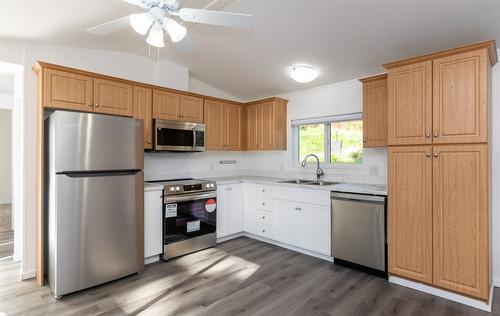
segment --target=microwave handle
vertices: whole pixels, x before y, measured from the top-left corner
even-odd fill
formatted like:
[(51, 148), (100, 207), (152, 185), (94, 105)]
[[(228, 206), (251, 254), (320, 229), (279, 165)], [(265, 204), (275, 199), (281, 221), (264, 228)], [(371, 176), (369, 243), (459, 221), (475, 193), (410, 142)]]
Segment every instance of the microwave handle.
[(193, 146), (191, 147), (195, 148), (196, 146), (196, 130), (194, 129), (192, 130), (193, 134)]

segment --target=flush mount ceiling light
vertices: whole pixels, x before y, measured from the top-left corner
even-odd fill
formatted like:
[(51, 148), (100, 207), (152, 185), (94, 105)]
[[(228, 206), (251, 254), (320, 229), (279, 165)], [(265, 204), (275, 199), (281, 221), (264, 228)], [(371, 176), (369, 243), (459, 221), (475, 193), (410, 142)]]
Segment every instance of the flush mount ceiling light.
[(181, 41), (186, 35), (187, 31), (185, 27), (170, 17), (174, 17), (182, 21), (215, 25), (227, 27), (233, 27), (247, 29), (251, 28), (253, 23), (252, 16), (247, 14), (232, 13), (199, 9), (185, 8), (181, 6), (181, 0), (122, 0), (142, 8), (145, 12), (124, 17), (87, 29), (86, 31), (95, 34), (103, 35), (117, 30), (124, 26), (124, 21), (126, 24), (127, 18), (132, 27), (138, 34), (145, 35), (150, 31), (146, 41), (150, 46), (160, 47), (164, 47), (164, 43), (163, 39), (165, 32), (170, 36), (171, 41), (175, 43)]
[(318, 72), (314, 67), (306, 65), (297, 65), (292, 67), (289, 74), (292, 79), (300, 83), (306, 83), (311, 81), (317, 78), (318, 76)]

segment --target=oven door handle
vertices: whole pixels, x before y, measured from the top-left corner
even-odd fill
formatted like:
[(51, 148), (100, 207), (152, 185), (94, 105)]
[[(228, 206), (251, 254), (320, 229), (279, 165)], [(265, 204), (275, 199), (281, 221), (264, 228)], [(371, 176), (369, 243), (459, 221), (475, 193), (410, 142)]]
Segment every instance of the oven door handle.
[(193, 146), (191, 147), (195, 148), (196, 146), (196, 137), (197, 133), (195, 129), (193, 127), (192, 131), (193, 135)]
[(209, 193), (198, 194), (194, 193), (195, 194), (185, 194), (177, 196), (164, 196), (164, 203), (166, 204), (179, 202), (190, 201), (194, 201), (203, 199), (214, 198), (217, 196), (216, 191)]

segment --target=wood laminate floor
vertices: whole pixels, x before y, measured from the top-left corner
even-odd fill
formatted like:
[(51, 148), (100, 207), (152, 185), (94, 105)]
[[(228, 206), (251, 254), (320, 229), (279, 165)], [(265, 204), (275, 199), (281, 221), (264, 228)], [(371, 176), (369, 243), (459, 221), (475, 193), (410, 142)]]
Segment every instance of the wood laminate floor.
[[(393, 284), (389, 284), (386, 280), (275, 246), (247, 238), (242, 237), (190, 255), (167, 262), (159, 262), (149, 265), (141, 275), (135, 275), (107, 284), (66, 296), (56, 301), (47, 286), (38, 287), (34, 280), (19, 282), (18, 273), (19, 265), (9, 260), (0, 261), (0, 311), (10, 315), (224, 315), (446, 315), (493, 315), (463, 305)], [(498, 291), (494, 295), (494, 315), (500, 315)]]
[(12, 209), (11, 204), (0, 204), (0, 232), (9, 231), (13, 228), (11, 223), (12, 217), (11, 212), (12, 214)]

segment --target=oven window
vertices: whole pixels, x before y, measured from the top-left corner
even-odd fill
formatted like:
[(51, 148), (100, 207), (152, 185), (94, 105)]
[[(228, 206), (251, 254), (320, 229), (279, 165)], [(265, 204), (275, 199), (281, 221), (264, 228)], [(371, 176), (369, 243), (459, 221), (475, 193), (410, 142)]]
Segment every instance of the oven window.
[(157, 144), (161, 146), (184, 146), (193, 147), (193, 131), (191, 130), (174, 129), (168, 128), (157, 128), (156, 132), (157, 134)]
[(203, 235), (216, 232), (216, 210), (209, 212), (207, 210), (207, 201), (216, 199), (204, 199), (202, 200), (190, 201), (167, 204), (165, 205), (164, 216), (164, 244), (168, 244)]

